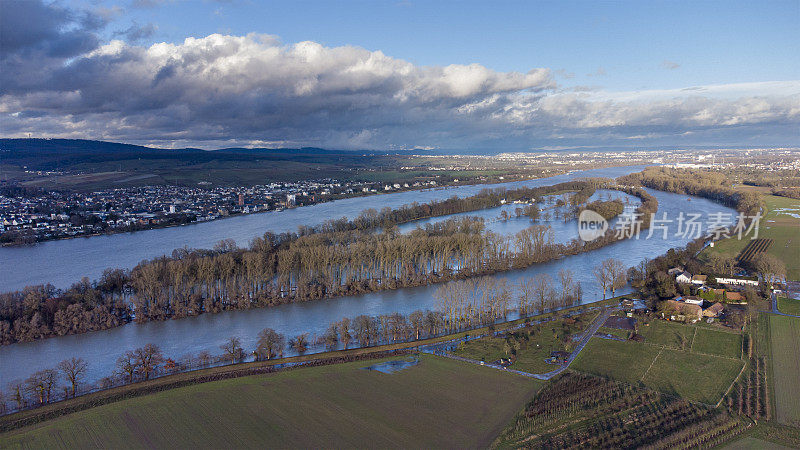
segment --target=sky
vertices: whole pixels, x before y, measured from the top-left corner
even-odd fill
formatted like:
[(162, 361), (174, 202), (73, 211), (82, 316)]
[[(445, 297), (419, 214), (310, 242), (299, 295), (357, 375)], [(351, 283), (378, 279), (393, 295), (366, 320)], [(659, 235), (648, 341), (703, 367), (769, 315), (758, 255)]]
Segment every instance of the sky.
[(166, 147), (191, 146), (210, 149), (231, 146), (301, 147), (390, 150), (431, 149), (485, 151), (521, 151), (576, 148), (774, 147), (800, 144), (800, 1), (561, 1), (557, 2), (347, 1), (77, 0), (72, 1), (0, 0), (0, 134), (5, 137), (59, 137), (101, 139)]

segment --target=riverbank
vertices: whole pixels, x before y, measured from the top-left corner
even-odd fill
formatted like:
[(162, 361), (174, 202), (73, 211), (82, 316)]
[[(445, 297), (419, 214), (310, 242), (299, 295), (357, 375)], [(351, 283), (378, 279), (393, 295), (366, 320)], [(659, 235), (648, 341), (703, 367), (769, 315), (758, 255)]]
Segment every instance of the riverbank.
[(326, 365), (363, 359), (382, 358), (390, 355), (403, 354), (415, 348), (457, 340), (473, 335), (482, 335), (514, 328), (528, 321), (544, 321), (559, 315), (572, 313), (591, 308), (616, 304), (625, 296), (619, 296), (610, 299), (571, 307), (536, 315), (420, 340), (366, 347), (320, 352), (263, 361), (237, 363), (200, 369), (173, 374), (168, 374), (148, 380), (88, 393), (76, 397), (13, 413), (0, 417), (0, 432), (8, 431), (63, 415), (122, 400), (165, 390), (223, 379), (235, 378), (311, 365)]
[[(448, 181), (432, 186), (406, 187), (392, 187), (392, 191), (379, 190), (366, 192), (359, 190), (347, 193), (332, 194), (318, 200), (313, 200), (294, 206), (260, 210), (250, 213), (235, 212), (219, 216), (210, 220), (193, 220), (182, 223), (172, 223), (168, 222), (136, 226), (132, 229), (128, 227), (99, 232), (95, 231), (73, 235), (63, 235), (48, 237), (42, 237), (36, 236), (32, 242), (3, 242), (0, 247), (21, 247), (39, 244), (44, 242), (57, 241), (132, 233), (144, 231), (181, 227), (189, 225), (219, 221), (232, 218), (271, 212), (278, 212), (288, 209), (300, 208), (342, 200), (390, 194), (461, 187), (476, 186), (497, 184), (502, 181), (498, 179), (489, 179), (479, 182), (470, 182)], [(524, 182), (561, 175), (570, 172), (563, 170), (555, 170), (544, 175), (534, 176), (520, 176), (507, 182)], [(627, 167), (623, 165), (607, 167)]]

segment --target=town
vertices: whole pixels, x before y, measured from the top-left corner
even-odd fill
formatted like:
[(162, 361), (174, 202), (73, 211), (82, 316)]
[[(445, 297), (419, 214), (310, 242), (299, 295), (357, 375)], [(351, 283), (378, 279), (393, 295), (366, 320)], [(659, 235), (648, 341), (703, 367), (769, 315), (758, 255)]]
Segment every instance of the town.
[(345, 183), (329, 179), (323, 180), (236, 187), (192, 188), (177, 186), (143, 186), (82, 193), (78, 192), (44, 191), (27, 194), (24, 189), (0, 188), (0, 243), (10, 245), (73, 237), (133, 231), (202, 222), (237, 215), (304, 206), (352, 196), (436, 186), (436, 181), (385, 184), (381, 183), (351, 182)]

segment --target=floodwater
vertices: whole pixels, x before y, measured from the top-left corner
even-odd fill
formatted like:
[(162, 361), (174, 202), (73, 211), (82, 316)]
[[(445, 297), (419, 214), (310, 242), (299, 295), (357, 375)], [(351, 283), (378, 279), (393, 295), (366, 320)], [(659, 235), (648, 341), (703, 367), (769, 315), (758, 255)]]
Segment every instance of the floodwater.
[[(117, 357), (126, 351), (150, 343), (158, 344), (166, 356), (177, 358), (205, 351), (221, 354), (220, 346), (231, 336), (241, 337), (242, 345), (249, 353), (255, 346), (258, 332), (265, 328), (271, 328), (289, 337), (308, 332), (312, 337), (323, 334), (331, 322), (361, 314), (376, 315), (398, 312), (406, 315), (416, 310), (437, 309), (434, 293), (439, 285), (426, 286), (282, 305), (268, 308), (208, 314), (177, 320), (127, 325), (104, 331), (48, 339), (0, 347), (0, 387), (16, 379), (23, 379), (37, 370), (53, 367), (60, 360), (74, 356), (83, 358), (90, 364), (86, 381), (93, 382), (112, 373)], [(592, 269), (601, 261), (610, 257), (618, 259), (626, 266), (635, 266), (645, 259), (661, 255), (671, 248), (686, 245), (692, 237), (676, 235), (671, 228), (665, 240), (658, 232), (648, 239), (646, 232), (638, 239), (627, 239), (592, 252), (575, 255), (524, 269), (501, 273), (492, 276), (515, 285), (523, 278), (545, 273), (556, 279), (559, 269), (571, 269), (584, 291), (583, 303), (602, 301), (602, 290), (593, 278)], [(702, 198), (693, 198), (689, 202), (687, 196), (649, 190), (659, 201), (659, 215), (666, 213), (668, 218), (675, 218), (680, 213), (726, 213), (734, 215), (734, 210)], [(354, 215), (365, 207), (384, 206), (373, 203), (378, 199), (391, 199), (390, 207), (416, 200), (407, 193), (402, 193), (399, 200), (388, 195), (346, 200), (347, 209), (337, 211), (336, 215)], [(190, 234), (189, 230), (204, 230), (207, 225), (216, 232), (220, 223), (245, 223), (249, 220), (262, 219), (279, 213), (266, 213), (181, 228), (157, 230), (142, 233), (157, 236), (179, 232)], [(122, 249), (132, 245), (125, 240), (139, 240), (138, 233), (123, 235), (54, 242), (49, 244), (68, 245), (78, 241), (91, 246), (101, 246), (101, 242), (115, 242), (121, 258), (125, 256)], [(570, 179), (580, 176), (618, 176), (639, 168), (615, 168), (570, 175)], [(468, 195), (477, 191), (480, 186), (443, 191), (428, 191), (423, 195), (444, 198), (453, 194)], [(45, 245), (13, 250), (30, 251), (26, 258), (35, 258), (38, 252), (56, 252), (55, 247)], [(573, 219), (557, 233), (556, 241), (564, 239), (563, 232), (575, 236), (577, 227)], [(246, 226), (249, 231), (230, 232), (240, 240), (260, 234), (252, 224)], [(210, 243), (226, 236), (220, 234), (190, 241), (192, 246), (201, 246), (204, 239)], [(267, 225), (261, 224), (260, 228), (290, 227), (288, 218)], [(535, 181), (538, 186), (564, 181), (567, 176)], [(282, 212), (309, 218), (305, 207)], [(88, 270), (88, 262), (76, 258), (74, 264)], [(335, 202), (308, 208), (332, 208)], [(336, 214), (318, 218), (311, 216), (315, 224)], [(356, 200), (363, 202), (360, 207), (351, 204)], [(303, 223), (299, 217), (291, 226)], [(43, 264), (54, 265), (52, 261), (42, 260)], [(166, 242), (176, 242), (171, 238), (165, 238)], [(3, 262), (4, 270), (9, 262)]]

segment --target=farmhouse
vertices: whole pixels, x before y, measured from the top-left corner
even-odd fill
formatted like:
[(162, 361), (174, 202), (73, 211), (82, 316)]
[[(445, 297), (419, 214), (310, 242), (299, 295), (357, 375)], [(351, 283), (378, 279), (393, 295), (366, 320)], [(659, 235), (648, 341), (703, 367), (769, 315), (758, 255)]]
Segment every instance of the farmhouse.
[(684, 269), (681, 267), (675, 267), (670, 269), (669, 269), (667, 273), (671, 276), (675, 277), (676, 276), (684, 272)]
[(716, 318), (720, 317), (724, 310), (724, 306), (720, 303), (715, 303), (703, 311), (703, 316), (705, 317)]
[(693, 275), (688, 272), (685, 271), (680, 274), (676, 276), (675, 280), (677, 283), (688, 284), (692, 282), (692, 276)]
[(701, 319), (703, 314), (702, 308), (699, 305), (691, 304), (674, 300), (667, 300), (666, 303), (665, 313), (661, 313), (663, 317), (668, 312), (670, 320), (685, 320), (695, 322)]
[(707, 277), (706, 275), (695, 275), (691, 277), (691, 283), (694, 284), (699, 285), (703, 285), (706, 283)]
[(689, 304), (695, 305), (702, 306), (704, 300), (700, 297), (696, 296), (684, 296), (686, 297), (682, 297), (682, 301)]
[(716, 279), (717, 283), (721, 284), (740, 285), (758, 286), (760, 281), (755, 280), (739, 278), (735, 278), (717, 277)]

